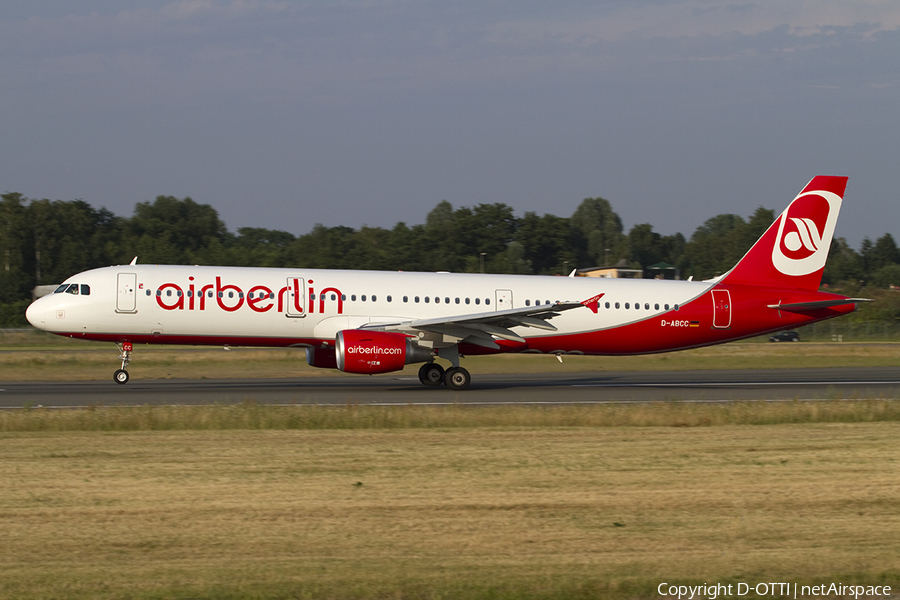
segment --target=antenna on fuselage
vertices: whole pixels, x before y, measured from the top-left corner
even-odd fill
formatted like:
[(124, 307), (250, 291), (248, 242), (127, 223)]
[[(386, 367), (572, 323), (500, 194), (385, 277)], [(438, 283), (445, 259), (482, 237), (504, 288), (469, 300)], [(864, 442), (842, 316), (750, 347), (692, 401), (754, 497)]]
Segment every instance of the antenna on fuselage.
[(132, 265), (136, 265), (138, 256), (135, 256), (131, 262), (128, 264)]

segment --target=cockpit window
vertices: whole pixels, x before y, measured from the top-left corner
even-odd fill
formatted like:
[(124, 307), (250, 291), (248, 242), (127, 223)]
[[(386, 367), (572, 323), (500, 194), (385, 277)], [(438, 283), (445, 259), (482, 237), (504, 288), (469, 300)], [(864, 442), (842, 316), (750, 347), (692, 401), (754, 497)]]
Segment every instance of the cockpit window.
[(53, 293), (60, 293), (64, 292), (67, 288), (69, 284), (61, 284), (55, 289)]
[(86, 284), (81, 284), (80, 287), (80, 291), (81, 295), (90, 295), (90, 286)]
[(69, 285), (65, 292), (74, 295), (78, 295), (79, 293), (79, 285), (74, 283)]

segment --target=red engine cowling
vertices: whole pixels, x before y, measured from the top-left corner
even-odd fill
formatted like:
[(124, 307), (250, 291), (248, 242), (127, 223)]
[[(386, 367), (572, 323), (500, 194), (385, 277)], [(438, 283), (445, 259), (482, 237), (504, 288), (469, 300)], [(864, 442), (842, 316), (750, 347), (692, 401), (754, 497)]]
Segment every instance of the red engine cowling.
[(401, 334), (377, 331), (353, 330), (344, 330), (337, 333), (335, 354), (338, 369), (345, 372), (363, 374), (384, 373), (401, 370), (404, 365), (431, 360), (433, 355), (431, 350), (417, 345), (412, 338)]

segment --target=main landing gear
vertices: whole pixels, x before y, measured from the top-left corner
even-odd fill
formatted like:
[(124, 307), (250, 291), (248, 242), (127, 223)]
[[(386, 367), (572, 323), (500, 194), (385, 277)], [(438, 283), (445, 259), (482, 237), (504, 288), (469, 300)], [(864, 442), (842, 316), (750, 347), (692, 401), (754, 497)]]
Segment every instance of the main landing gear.
[(445, 371), (442, 366), (434, 362), (429, 362), (422, 365), (419, 370), (419, 379), (424, 385), (432, 387), (439, 386), (442, 382), (448, 389), (459, 391), (467, 389), (471, 382), (471, 376), (467, 370), (460, 366), (460, 357), (457, 345), (438, 349), (439, 357), (448, 360), (452, 366)]
[(419, 379), (425, 386), (434, 387), (444, 384), (449, 389), (460, 391), (468, 388), (471, 382), (471, 376), (465, 368), (461, 367), (451, 367), (445, 371), (438, 363), (424, 363), (419, 370)]
[(121, 344), (117, 344), (121, 354), (118, 358), (122, 361), (121, 368), (115, 371), (114, 376), (114, 381), (119, 384), (126, 384), (129, 380), (129, 375), (126, 369), (128, 364), (131, 360), (131, 354), (133, 350), (133, 346), (131, 342), (122, 342)]

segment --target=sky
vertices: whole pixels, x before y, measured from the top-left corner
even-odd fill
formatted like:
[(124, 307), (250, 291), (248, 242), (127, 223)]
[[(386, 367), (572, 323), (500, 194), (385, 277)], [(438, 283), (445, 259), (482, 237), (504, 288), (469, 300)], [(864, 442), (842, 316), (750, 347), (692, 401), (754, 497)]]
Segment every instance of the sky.
[(512, 206), (519, 217), (530, 211), (569, 217), (585, 197), (605, 197), (629, 227), (649, 222), (659, 234), (691, 233), (707, 219), (724, 212), (749, 217), (760, 205), (780, 212), (815, 174), (850, 176), (837, 234), (857, 248), (864, 237), (900, 236), (896, 178), (900, 167), (900, 1), (844, 0), (609, 0), (547, 2), (500, 0), (339, 0), (305, 1), (4, 0), (0, 11), (0, 191), (53, 200), (80, 199), (130, 217), (135, 204), (166, 194), (213, 206), (229, 228), (260, 227), (304, 234), (317, 223), (354, 227), (420, 223), (441, 199), (457, 207), (499, 202)]

